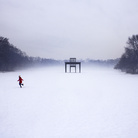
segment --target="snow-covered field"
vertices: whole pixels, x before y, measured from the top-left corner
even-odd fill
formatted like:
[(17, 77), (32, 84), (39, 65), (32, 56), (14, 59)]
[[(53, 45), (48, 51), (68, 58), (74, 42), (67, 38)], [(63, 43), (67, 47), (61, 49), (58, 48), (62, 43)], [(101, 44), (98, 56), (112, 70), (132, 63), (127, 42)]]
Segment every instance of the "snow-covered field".
[[(28, 70), (5, 73), (0, 73), (0, 138), (138, 138), (138, 75), (131, 75), (120, 72), (111, 68), (104, 68), (88, 67), (90, 68), (82, 67), (82, 73), (64, 73), (64, 67), (48, 67), (46, 68), (28, 69)], [(23, 77), (25, 86), (23, 88), (19, 88), (17, 80), (19, 75)]]

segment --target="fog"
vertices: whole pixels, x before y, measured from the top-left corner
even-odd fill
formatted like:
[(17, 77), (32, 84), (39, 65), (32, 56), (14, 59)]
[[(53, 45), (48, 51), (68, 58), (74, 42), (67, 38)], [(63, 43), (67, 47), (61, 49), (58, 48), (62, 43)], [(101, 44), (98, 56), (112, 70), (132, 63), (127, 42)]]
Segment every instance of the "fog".
[[(64, 66), (53, 67), (29, 69), (6, 73), (0, 73), (0, 85), (1, 83), (0, 92), (0, 137), (4, 138), (71, 138), (137, 138), (138, 136), (138, 101), (138, 84), (137, 86), (138, 79), (137, 75), (130, 75), (111, 68), (91, 66), (91, 67), (82, 66), (82, 73), (65, 73)], [(24, 80), (24, 87), (20, 88), (17, 81), (20, 74)]]

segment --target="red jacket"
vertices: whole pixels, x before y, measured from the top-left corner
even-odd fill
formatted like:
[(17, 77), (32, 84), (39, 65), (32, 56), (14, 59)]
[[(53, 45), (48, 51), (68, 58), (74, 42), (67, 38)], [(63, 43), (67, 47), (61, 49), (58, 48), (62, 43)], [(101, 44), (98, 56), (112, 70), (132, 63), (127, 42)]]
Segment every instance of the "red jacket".
[(20, 76), (18, 81), (20, 82), (18, 83), (22, 83), (23, 80)]

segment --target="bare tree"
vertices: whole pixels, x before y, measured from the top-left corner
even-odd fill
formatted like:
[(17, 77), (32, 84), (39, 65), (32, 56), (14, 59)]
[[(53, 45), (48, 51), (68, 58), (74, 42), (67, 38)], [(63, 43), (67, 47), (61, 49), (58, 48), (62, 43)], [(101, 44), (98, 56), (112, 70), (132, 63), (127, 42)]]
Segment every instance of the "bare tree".
[(126, 72), (135, 74), (138, 73), (138, 35), (133, 35), (133, 36), (128, 38), (127, 45), (125, 48), (125, 52), (121, 57), (119, 61), (115, 67), (117, 69), (121, 69), (121, 70)]

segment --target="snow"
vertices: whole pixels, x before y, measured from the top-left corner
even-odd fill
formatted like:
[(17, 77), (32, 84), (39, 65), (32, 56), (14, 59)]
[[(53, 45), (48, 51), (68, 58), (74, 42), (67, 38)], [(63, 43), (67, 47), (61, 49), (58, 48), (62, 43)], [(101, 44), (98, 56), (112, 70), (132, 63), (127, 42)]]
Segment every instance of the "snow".
[[(64, 73), (64, 66), (60, 67), (52, 67), (32, 69), (6, 73), (0, 73), (0, 138), (137, 138), (138, 136), (138, 76), (126, 74), (119, 71), (111, 68), (88, 67), (82, 67), (82, 73)], [(25, 87), (21, 88), (20, 89), (17, 81), (20, 74), (24, 80)]]

